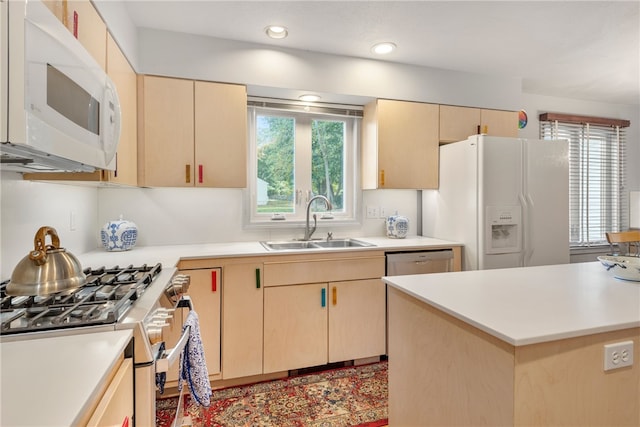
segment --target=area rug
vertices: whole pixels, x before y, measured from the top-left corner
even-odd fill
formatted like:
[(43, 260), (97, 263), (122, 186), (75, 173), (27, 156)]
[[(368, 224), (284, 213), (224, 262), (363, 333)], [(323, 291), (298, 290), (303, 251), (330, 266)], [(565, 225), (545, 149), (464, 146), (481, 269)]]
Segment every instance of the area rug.
[[(185, 396), (185, 414), (190, 415), (194, 427), (276, 426), (281, 427), (351, 427), (355, 426), (378, 427), (387, 425), (387, 361), (355, 367), (347, 367), (290, 377), (285, 379), (258, 383), (245, 386), (214, 390), (210, 407), (204, 408), (190, 401), (189, 396)], [(157, 400), (157, 427), (169, 427), (173, 421), (178, 401), (177, 397)]]

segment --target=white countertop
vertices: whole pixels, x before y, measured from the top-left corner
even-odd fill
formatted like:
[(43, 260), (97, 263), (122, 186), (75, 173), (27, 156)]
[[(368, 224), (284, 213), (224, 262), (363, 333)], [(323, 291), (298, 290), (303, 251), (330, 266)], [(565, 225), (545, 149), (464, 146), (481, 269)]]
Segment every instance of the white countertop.
[(132, 331), (112, 331), (2, 343), (0, 354), (1, 376), (1, 406), (0, 426), (66, 426), (77, 425), (80, 418), (100, 396), (96, 395), (99, 385), (103, 384), (132, 337)]
[[(2, 342), (0, 348), (1, 380), (1, 405), (0, 426), (72, 426), (95, 397), (96, 392), (131, 337), (131, 330), (102, 332), (18, 341)], [(91, 268), (163, 263), (163, 272), (160, 277), (166, 284), (180, 259), (216, 258), (246, 256), (265, 256), (298, 253), (375, 250), (400, 251), (462, 246), (458, 243), (417, 236), (410, 236), (404, 239), (389, 239), (385, 237), (356, 238), (377, 245), (373, 247), (279, 251), (268, 251), (258, 242), (244, 242), (138, 247), (122, 252), (109, 252), (99, 249), (87, 253), (76, 255), (84, 268)], [(144, 303), (146, 294), (150, 292), (162, 292), (156, 285), (139, 300), (139, 304)]]
[(385, 277), (384, 282), (416, 298), (515, 346), (525, 345), (636, 327), (640, 327), (640, 282), (618, 280), (598, 262), (586, 263), (435, 274)]
[(214, 258), (246, 256), (267, 256), (274, 255), (329, 252), (342, 251), (360, 251), (375, 250), (396, 251), (430, 249), (457, 246), (462, 246), (461, 243), (419, 236), (409, 236), (403, 239), (394, 239), (383, 237), (355, 237), (355, 239), (376, 245), (371, 247), (307, 249), (270, 251), (266, 249), (258, 242), (241, 242), (179, 245), (135, 247), (131, 250), (122, 252), (109, 252), (99, 249), (80, 255), (76, 254), (84, 268), (102, 266), (110, 267), (116, 265), (124, 266), (131, 264), (153, 264), (160, 262), (167, 267), (172, 267), (177, 265), (180, 259)]

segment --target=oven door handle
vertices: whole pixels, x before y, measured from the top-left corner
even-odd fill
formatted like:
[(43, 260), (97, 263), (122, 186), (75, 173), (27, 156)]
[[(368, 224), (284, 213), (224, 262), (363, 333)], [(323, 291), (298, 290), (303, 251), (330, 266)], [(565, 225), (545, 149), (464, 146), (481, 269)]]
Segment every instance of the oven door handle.
[[(190, 335), (190, 326), (186, 326), (174, 348), (165, 351), (160, 355), (155, 364), (157, 373), (167, 372), (180, 356), (188, 342)], [(182, 307), (189, 308), (189, 310), (193, 310), (193, 306), (190, 296), (183, 295), (175, 307)]]
[(184, 330), (180, 338), (175, 347), (164, 352), (158, 360), (157, 359), (155, 365), (156, 367), (156, 373), (167, 372), (170, 368), (180, 356), (185, 347), (188, 342), (190, 333), (190, 326), (187, 326)]

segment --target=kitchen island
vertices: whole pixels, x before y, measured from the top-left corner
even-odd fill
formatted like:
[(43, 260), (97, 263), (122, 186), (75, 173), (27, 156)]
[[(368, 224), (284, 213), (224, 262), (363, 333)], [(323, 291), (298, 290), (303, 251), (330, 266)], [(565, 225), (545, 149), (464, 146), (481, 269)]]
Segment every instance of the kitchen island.
[[(640, 419), (640, 283), (617, 280), (598, 263), (589, 263), (407, 276), (385, 277), (388, 288), (389, 424), (396, 426), (463, 425), (509, 426), (580, 425), (639, 426)], [(633, 340), (633, 366), (604, 371), (604, 345)]]

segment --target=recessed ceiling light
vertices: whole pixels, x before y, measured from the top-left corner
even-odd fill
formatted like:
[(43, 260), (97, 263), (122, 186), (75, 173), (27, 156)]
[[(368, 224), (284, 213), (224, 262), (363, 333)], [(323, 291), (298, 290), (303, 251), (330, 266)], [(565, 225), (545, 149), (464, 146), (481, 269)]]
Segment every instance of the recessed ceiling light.
[(275, 25), (271, 25), (265, 28), (266, 35), (267, 34), (270, 38), (277, 39), (281, 39), (287, 37), (288, 33), (287, 28), (283, 26)]
[(394, 43), (390, 42), (382, 42), (384, 43), (379, 43), (373, 46), (371, 50), (374, 53), (382, 55), (390, 53), (396, 49), (396, 45)]
[(303, 95), (298, 96), (299, 100), (307, 102), (315, 102), (320, 100), (322, 98), (318, 95), (310, 94), (303, 94)]

